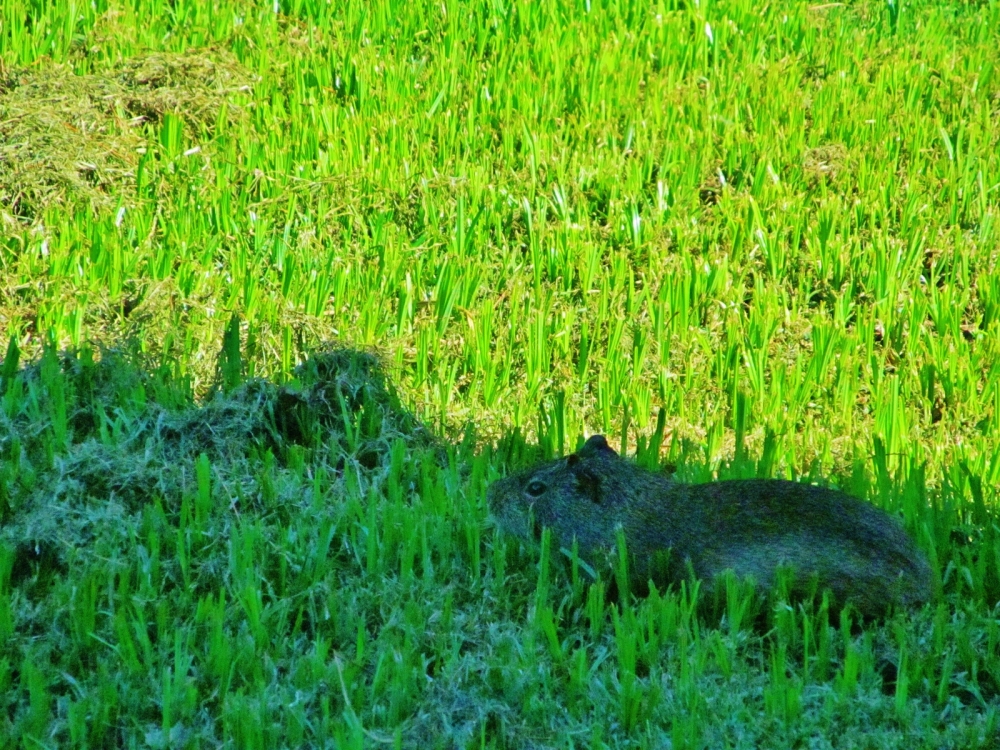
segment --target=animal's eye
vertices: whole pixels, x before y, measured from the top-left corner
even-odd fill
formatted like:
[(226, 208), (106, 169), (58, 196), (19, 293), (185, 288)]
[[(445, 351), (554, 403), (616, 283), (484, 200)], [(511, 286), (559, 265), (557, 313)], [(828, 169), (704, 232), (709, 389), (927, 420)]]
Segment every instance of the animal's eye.
[(536, 480), (528, 484), (526, 490), (529, 495), (533, 497), (540, 497), (546, 490), (546, 486), (541, 482)]

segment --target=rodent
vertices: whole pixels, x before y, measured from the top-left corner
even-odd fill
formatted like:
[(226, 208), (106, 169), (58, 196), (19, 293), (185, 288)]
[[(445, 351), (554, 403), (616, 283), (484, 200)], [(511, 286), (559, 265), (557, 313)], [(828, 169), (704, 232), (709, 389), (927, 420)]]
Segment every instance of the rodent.
[(601, 435), (595, 435), (578, 452), (494, 482), (487, 493), (489, 511), (503, 531), (525, 539), (540, 539), (542, 526), (550, 528), (554, 547), (571, 548), (575, 537), (579, 558), (596, 569), (605, 569), (620, 525), (628, 548), (631, 586), (640, 588), (651, 580), (659, 589), (686, 579), (691, 570), (709, 592), (717, 575), (730, 568), (740, 577), (752, 576), (761, 592), (774, 586), (778, 567), (787, 565), (793, 570), (792, 593), (808, 591), (813, 584), (830, 591), (832, 605), (839, 610), (849, 601), (865, 619), (883, 616), (894, 606), (917, 606), (931, 598), (932, 572), (926, 558), (895, 518), (870, 504), (839, 491), (787, 480), (747, 479), (685, 484), (645, 469), (618, 455)]

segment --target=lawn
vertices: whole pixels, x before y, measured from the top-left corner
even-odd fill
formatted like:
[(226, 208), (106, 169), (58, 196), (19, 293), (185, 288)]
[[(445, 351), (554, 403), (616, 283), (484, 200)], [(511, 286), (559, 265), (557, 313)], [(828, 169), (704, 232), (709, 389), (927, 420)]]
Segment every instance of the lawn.
[[(1000, 746), (1000, 82), (1000, 2), (752, 3), (748, 1), (524, 0), (358, 1), (0, 0), (0, 747), (803, 748), (994, 748)], [(898, 516), (933, 564), (932, 603), (873, 623), (828, 613), (822, 602), (751, 601), (735, 591), (722, 608), (700, 605), (697, 586), (618, 599), (551, 549), (523, 545), (498, 531), (486, 513), (486, 486), (509, 471), (571, 451), (591, 433), (691, 483), (731, 477), (782, 477), (837, 486)]]

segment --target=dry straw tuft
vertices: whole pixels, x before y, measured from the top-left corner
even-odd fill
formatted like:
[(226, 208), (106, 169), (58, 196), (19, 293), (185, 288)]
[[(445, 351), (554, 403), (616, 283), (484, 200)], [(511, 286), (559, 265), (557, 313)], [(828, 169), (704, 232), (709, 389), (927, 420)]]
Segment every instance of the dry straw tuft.
[(227, 121), (241, 117), (246, 110), (240, 99), (250, 93), (253, 77), (229, 52), (212, 48), (175, 53), (152, 53), (133, 57), (97, 73), (79, 75), (68, 65), (51, 64), (0, 72), (0, 204), (14, 217), (31, 220), (50, 202), (83, 203), (101, 209), (122, 200), (135, 186), (135, 171), (150, 134), (145, 124), (158, 122), (169, 112), (181, 117), (189, 128), (212, 129), (223, 115)]

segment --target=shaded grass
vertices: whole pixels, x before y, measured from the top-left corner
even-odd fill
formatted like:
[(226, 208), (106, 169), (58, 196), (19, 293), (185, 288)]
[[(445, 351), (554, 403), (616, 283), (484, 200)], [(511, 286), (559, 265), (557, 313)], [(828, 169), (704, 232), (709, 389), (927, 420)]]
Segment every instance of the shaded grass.
[[(144, 695), (143, 663), (152, 668), (153, 647), (168, 636), (175, 648), (190, 649), (195, 632), (174, 630), (185, 619), (203, 620), (210, 612), (221, 629), (229, 590), (236, 593), (240, 621), (252, 625), (252, 638), (264, 643), (271, 623), (262, 610), (264, 600), (299, 604), (281, 615), (277, 628), (297, 642), (330, 617), (338, 593), (315, 590), (333, 585), (335, 569), (352, 578), (374, 562), (371, 544), (359, 528), (342, 537), (356, 519), (374, 520), (363, 499), (386, 493), (400, 513), (403, 489), (441, 460), (434, 443), (387, 389), (372, 356), (345, 351), (315, 356), (297, 370), (297, 378), (281, 389), (259, 380), (246, 381), (196, 407), (186, 384), (161, 371), (148, 375), (120, 353), (57, 355), (50, 349), (39, 363), (4, 378), (4, 427), (0, 450), (5, 459), (2, 481), (5, 608), (4, 664), (26, 683), (41, 678), (61, 696), (46, 665), (65, 671), (59, 681), (86, 698), (96, 678), (102, 686), (93, 708), (114, 714), (109, 722), (88, 728), (90, 703), (52, 729), (77, 741), (99, 746), (156, 731), (143, 723), (151, 707), (142, 699), (118, 719), (117, 688)], [(218, 677), (231, 681), (231, 648), (220, 629), (211, 655), (213, 670), (193, 682), (183, 675), (162, 685), (164, 744), (173, 730), (207, 738), (222, 727), (184, 727), (201, 710), (202, 688)], [(6, 739), (48, 736), (37, 708), (20, 717), (14, 701), (7, 703)], [(295, 553), (278, 548), (301, 535), (305, 547)], [(23, 664), (8, 658), (17, 652), (33, 656)], [(125, 660), (107, 673), (108, 658)], [(191, 668), (190, 658), (175, 651), (175, 656)], [(108, 611), (97, 600), (111, 595)], [(351, 502), (329, 503), (337, 495)]]
[[(138, 739), (152, 745), (323, 743), (362, 747), (371, 742), (454, 747), (482, 741), (493, 747), (549, 746), (560, 736), (611, 747), (671, 741), (682, 746), (793, 746), (811, 736), (869, 737), (879, 747), (899, 747), (913, 738), (966, 747), (989, 747), (995, 737), (1000, 675), (997, 619), (989, 604), (997, 598), (997, 527), (973, 494), (971, 503), (956, 486), (930, 504), (919, 466), (902, 473), (869, 476), (861, 462), (843, 485), (890, 509), (900, 505), (932, 554), (943, 594), (933, 606), (862, 630), (828, 617), (825, 600), (789, 607), (778, 594), (762, 606), (733, 580), (724, 601), (700, 607), (696, 585), (638, 600), (609, 600), (604, 589), (544, 549), (540, 560), (505, 536), (485, 535), (485, 485), (500, 466), (532, 460), (554, 444), (555, 432), (544, 428), (533, 447), (515, 435), (497, 446), (438, 445), (401, 406), (370, 355), (342, 351), (310, 357), (285, 387), (236, 377), (231, 339), (224, 344), (218, 390), (200, 407), (191, 400), (189, 381), (135, 366), (134, 355), (47, 352), (40, 361), (5, 374), (0, 579), (5, 741), (28, 738), (83, 746), (132, 744)], [(674, 441), (668, 451), (680, 478), (694, 479), (709, 471), (699, 447)], [(750, 456), (721, 466), (719, 476), (741, 476), (759, 469)], [(955, 538), (970, 507), (970, 539)], [(655, 435), (640, 460), (657, 455)]]

